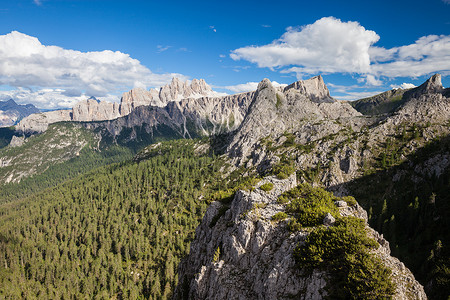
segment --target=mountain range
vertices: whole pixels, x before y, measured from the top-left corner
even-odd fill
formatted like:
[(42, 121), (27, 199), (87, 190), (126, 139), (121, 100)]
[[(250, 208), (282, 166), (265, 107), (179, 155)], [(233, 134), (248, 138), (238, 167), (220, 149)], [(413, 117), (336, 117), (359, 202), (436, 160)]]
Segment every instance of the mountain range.
[(12, 126), (16, 124), (22, 119), (26, 117), (31, 114), (39, 113), (41, 111), (32, 104), (21, 105), (17, 104), (12, 98), (7, 101), (0, 101), (0, 127)]
[[(117, 250), (115, 241), (100, 247), (110, 259), (122, 259), (121, 269), (140, 273), (120, 282), (123, 288), (149, 297), (183, 299), (321, 299), (327, 297), (345, 299), (374, 299), (383, 298), (406, 299), (445, 299), (450, 293), (449, 206), (450, 150), (450, 89), (442, 87), (440, 74), (436, 74), (420, 86), (412, 89), (396, 89), (353, 102), (339, 101), (332, 98), (323, 78), (319, 76), (283, 87), (276, 87), (267, 79), (262, 80), (254, 92), (223, 96), (216, 93), (202, 79), (184, 83), (177, 79), (158, 90), (133, 89), (123, 95), (120, 103), (101, 102), (93, 98), (78, 103), (72, 109), (32, 114), (17, 123), (9, 146), (0, 149), (0, 180), (5, 183), (0, 192), (0, 228), (2, 233), (14, 220), (26, 223), (23, 215), (28, 214), (37, 220), (45, 219), (25, 207), (42, 203), (62, 216), (87, 201), (93, 201), (96, 212), (103, 203), (133, 203), (133, 227), (153, 233), (152, 251), (162, 251), (159, 246), (176, 237), (180, 229), (186, 236), (185, 242), (177, 241), (175, 250), (170, 245), (163, 254), (170, 266), (155, 259), (144, 260), (144, 248), (132, 255)], [(171, 213), (160, 206), (152, 222), (141, 223), (137, 212), (152, 203), (162, 203), (175, 210), (188, 205), (171, 218), (186, 226), (155, 233), (153, 224), (170, 225)], [(177, 157), (200, 166), (189, 178), (171, 181), (190, 169), (165, 169), (162, 159), (177, 166)], [(2, 265), (16, 264), (16, 270), (3, 266), (5, 274), (30, 274), (21, 260), (11, 253)], [(9, 253), (16, 247), (11, 241), (31, 238), (19, 230), (1, 241), (0, 248)], [(109, 297), (127, 298), (117, 286), (100, 285), (102, 276), (95, 279)], [(197, 178), (197, 172), (208, 170), (216, 179)], [(123, 197), (125, 186), (132, 187), (136, 194)], [(98, 252), (92, 250), (88, 258), (103, 261)], [(58, 249), (62, 240), (55, 235), (51, 243)], [(87, 245), (86, 239), (80, 235), (75, 246)], [(118, 182), (95, 180), (114, 175)], [(70, 294), (81, 296), (85, 290), (81, 286)], [(174, 190), (189, 186), (188, 195)], [(67, 202), (61, 202), (47, 195), (58, 195)], [(190, 211), (197, 213), (197, 219), (191, 223)], [(89, 185), (89, 191), (79, 192), (82, 185)], [(111, 239), (108, 230), (102, 238)], [(43, 221), (39, 228), (50, 226)], [(95, 162), (89, 168), (84, 162)], [(93, 287), (98, 296), (102, 290)], [(8, 218), (13, 210), (19, 213)], [(37, 275), (25, 275), (34, 280)]]

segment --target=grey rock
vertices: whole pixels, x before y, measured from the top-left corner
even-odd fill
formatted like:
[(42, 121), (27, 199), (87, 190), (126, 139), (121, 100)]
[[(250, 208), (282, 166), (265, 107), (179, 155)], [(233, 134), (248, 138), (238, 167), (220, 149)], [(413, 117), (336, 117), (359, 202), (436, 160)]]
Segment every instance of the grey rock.
[(72, 110), (55, 110), (57, 111), (52, 111), (36, 114), (32, 114), (21, 120), (16, 126), (16, 130), (20, 132), (28, 133), (39, 132), (43, 132), (47, 129), (49, 124), (64, 121), (71, 121), (72, 119), (71, 114), (72, 116)]
[(103, 101), (99, 101), (94, 98), (91, 98), (86, 100), (78, 102), (72, 109), (71, 121), (94, 121), (111, 120), (116, 118), (120, 116), (119, 109), (119, 103), (114, 103)]
[(323, 224), (327, 226), (330, 226), (334, 224), (336, 220), (335, 219), (330, 213), (327, 213), (323, 220)]
[[(320, 270), (313, 270), (312, 274), (298, 268), (294, 261), (293, 252), (294, 248), (305, 240), (310, 232), (306, 230), (295, 233), (290, 233), (285, 222), (274, 223), (271, 219), (274, 214), (285, 210), (284, 206), (277, 203), (276, 199), (283, 192), (292, 188), (297, 184), (295, 175), (285, 180), (280, 180), (273, 177), (265, 178), (257, 186), (271, 181), (275, 188), (269, 193), (256, 189), (251, 192), (238, 191), (229, 209), (213, 223), (223, 204), (216, 202), (209, 207), (202, 222), (196, 230), (195, 240), (191, 244), (190, 253), (179, 266), (179, 283), (174, 292), (174, 299), (296, 299), (324, 299), (327, 295), (325, 288), (329, 276)], [(426, 299), (423, 289), (408, 269), (396, 259), (389, 256), (389, 244), (375, 231), (367, 227), (369, 233), (381, 244), (375, 253), (393, 270), (398, 287), (394, 299), (401, 299)], [(340, 214), (363, 218), (367, 223), (367, 213), (358, 205), (340, 208)], [(221, 255), (218, 262), (213, 262), (213, 256), (219, 246)]]
[(9, 147), (18, 147), (22, 146), (25, 142), (25, 137), (23, 136), (19, 137), (17, 136), (13, 136), (9, 144)]

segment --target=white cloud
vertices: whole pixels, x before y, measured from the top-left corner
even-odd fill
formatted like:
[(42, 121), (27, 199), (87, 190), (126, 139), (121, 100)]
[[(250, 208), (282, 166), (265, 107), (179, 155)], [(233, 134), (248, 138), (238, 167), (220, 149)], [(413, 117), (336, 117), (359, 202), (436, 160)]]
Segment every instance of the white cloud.
[(256, 64), (260, 67), (277, 68), (280, 73), (296, 73), (298, 79), (302, 79), (304, 75), (311, 75), (333, 73), (349, 73), (361, 75), (360, 81), (372, 86), (379, 86), (383, 84), (382, 78), (413, 77), (413, 78), (438, 72), (444, 75), (450, 75), (450, 35), (432, 35), (421, 37), (413, 44), (387, 49), (373, 45), (381, 38), (373, 31), (367, 30), (357, 22), (345, 22), (332, 17), (325, 17), (311, 24), (298, 28), (289, 27), (285, 33), (278, 39), (267, 45), (259, 46), (247, 46), (231, 51), (230, 57), (235, 60), (246, 60)]
[(42, 1), (40, 0), (33, 0), (33, 1), (36, 5), (41, 6), (42, 5)]
[(173, 46), (167, 46), (157, 45), (157, 52), (160, 53), (165, 51), (172, 47)]
[(348, 92), (344, 95), (338, 96), (333, 96), (334, 98), (338, 100), (351, 101), (357, 100), (373, 96), (385, 92), (383, 91), (364, 91), (360, 92)]
[[(39, 108), (45, 109), (70, 108), (79, 101), (88, 99), (90, 97), (85, 94), (72, 94), (62, 89), (40, 89), (36, 91), (32, 91), (28, 89), (20, 88), (10, 91), (0, 91), (0, 100), (4, 101), (6, 100), (13, 99), (20, 104), (25, 104), (32, 103)], [(100, 100), (112, 102), (118, 102), (120, 98), (116, 95), (111, 95), (109, 94), (98, 98)]]
[(450, 4), (450, 0), (442, 0), (444, 3), (449, 4)]
[(376, 78), (372, 75), (368, 74), (369, 75), (366, 75), (364, 79), (367, 84), (371, 86), (380, 86), (384, 83), (382, 81)]
[[(248, 83), (234, 85), (232, 86), (226, 86), (222, 88), (224, 88), (236, 93), (240, 93), (254, 91), (256, 90), (259, 83), (260, 82), (246, 82)], [(286, 84), (281, 84), (275, 81), (273, 81), (271, 82), (274, 87), (278, 87), (280, 86), (284, 87), (288, 85)]]
[[(118, 51), (114, 52), (109, 50), (89, 52), (83, 52), (64, 49), (60, 47), (42, 45), (37, 38), (18, 32), (14, 31), (5, 35), (0, 35), (0, 84), (18, 88), (27, 88), (33, 90), (38, 90), (46, 88), (61, 89), (68, 93), (80, 95), (84, 94), (97, 97), (104, 97), (108, 95), (116, 95), (135, 86), (156, 87), (169, 83), (174, 76), (184, 80), (187, 77), (179, 74), (157, 74), (153, 73), (139, 62), (128, 55)], [(49, 106), (53, 105), (60, 100), (56, 99)]]
[(249, 46), (233, 50), (230, 55), (232, 59), (237, 60), (243, 59), (255, 63), (260, 67), (267, 67), (272, 68), (294, 65), (297, 67), (289, 69), (290, 72), (295, 72), (299, 74), (313, 74), (322, 72), (329, 73), (341, 72), (352, 73), (367, 73), (370, 68), (370, 57), (368, 51), (369, 47), (380, 39), (374, 31), (367, 30), (356, 22), (344, 22), (333, 17), (325, 17), (312, 24), (299, 28), (289, 27), (280, 39), (274, 41), (270, 44), (262, 46)]
[(384, 76), (392, 78), (397, 77), (417, 77), (433, 73), (439, 72), (443, 74), (450, 74), (450, 36), (440, 35), (430, 35), (419, 38), (415, 43), (409, 45), (387, 49), (377, 47), (372, 48), (370, 52), (375, 63), (371, 65), (371, 73), (377, 76)]
[(414, 84), (410, 83), (403, 83), (400, 85), (391, 85), (391, 88), (397, 88), (406, 89), (415, 88), (416, 86)]
[(213, 30), (215, 32), (217, 32), (216, 28), (214, 27), (216, 26), (211, 26), (213, 25), (209, 26), (209, 28)]

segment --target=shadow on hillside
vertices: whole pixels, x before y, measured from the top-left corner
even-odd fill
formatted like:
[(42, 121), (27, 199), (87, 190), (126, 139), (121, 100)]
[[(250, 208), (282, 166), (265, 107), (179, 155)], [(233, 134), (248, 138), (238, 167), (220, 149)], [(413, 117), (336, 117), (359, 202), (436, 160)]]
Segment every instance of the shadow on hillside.
[(450, 135), (430, 143), (409, 156), (407, 161), (399, 165), (376, 171), (344, 184), (350, 195), (354, 196), (363, 208), (367, 210), (371, 227), (382, 233), (390, 243), (392, 254), (397, 257), (414, 273), (416, 278), (425, 286), (427, 294), (434, 299), (445, 299), (450, 293), (450, 221), (449, 217), (450, 211)]

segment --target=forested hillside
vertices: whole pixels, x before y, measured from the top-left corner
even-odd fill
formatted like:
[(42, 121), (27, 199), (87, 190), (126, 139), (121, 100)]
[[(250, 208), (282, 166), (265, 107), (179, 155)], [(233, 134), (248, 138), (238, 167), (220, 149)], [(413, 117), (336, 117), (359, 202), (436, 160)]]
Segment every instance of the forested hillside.
[(194, 141), (182, 140), (160, 144), (146, 151), (139, 161), (130, 161), (99, 168), (84, 176), (33, 195), (27, 198), (0, 206), (0, 296), (13, 299), (22, 298), (61, 299), (90, 297), (132, 299), (139, 297), (154, 299), (165, 299), (177, 283), (176, 270), (180, 258), (187, 253), (189, 243), (213, 193), (220, 161), (202, 151)]

